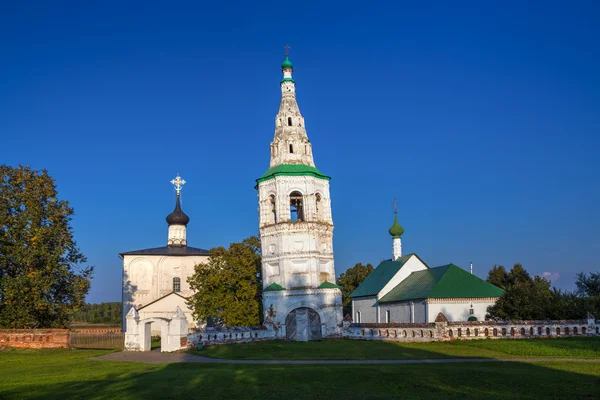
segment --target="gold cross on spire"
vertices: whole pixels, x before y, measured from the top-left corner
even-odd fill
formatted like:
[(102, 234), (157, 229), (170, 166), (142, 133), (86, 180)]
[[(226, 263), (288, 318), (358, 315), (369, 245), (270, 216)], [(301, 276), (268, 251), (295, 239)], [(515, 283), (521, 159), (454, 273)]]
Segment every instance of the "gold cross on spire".
[(179, 196), (181, 191), (182, 187), (186, 182), (185, 180), (181, 179), (181, 178), (178, 173), (176, 177), (176, 178), (172, 180), (171, 179), (171, 184), (173, 184), (177, 193), (177, 196)]
[(290, 56), (289, 55), (289, 52), (290, 46), (286, 44), (285, 46), (286, 52), (286, 57)]
[(394, 213), (397, 214), (397, 205), (398, 203), (396, 198), (393, 199), (395, 200), (391, 203), (394, 205)]

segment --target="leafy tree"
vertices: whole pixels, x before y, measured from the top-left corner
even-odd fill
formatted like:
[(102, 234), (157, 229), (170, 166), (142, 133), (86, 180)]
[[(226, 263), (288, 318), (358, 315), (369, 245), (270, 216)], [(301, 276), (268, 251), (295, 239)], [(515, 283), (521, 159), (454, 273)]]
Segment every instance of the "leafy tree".
[(600, 315), (600, 272), (590, 272), (589, 276), (582, 272), (577, 275), (576, 285), (577, 289), (576, 293), (583, 301), (581, 306), (585, 314), (590, 313), (597, 317)]
[(488, 282), (504, 290), (507, 288), (509, 281), (508, 273), (504, 266), (498, 266), (496, 265), (489, 271), (487, 281)]
[(79, 267), (87, 261), (76, 245), (70, 223), (74, 212), (66, 200), (59, 200), (55, 183), (46, 170), (36, 171), (28, 167), (13, 168), (2, 164), (0, 168), (0, 326), (7, 328), (47, 328), (64, 327), (69, 323), (72, 314), (83, 305), (85, 296), (89, 290), (93, 267)]
[(548, 316), (552, 299), (552, 294), (550, 290), (551, 282), (543, 277), (535, 276), (533, 279), (521, 265), (516, 263), (508, 274), (501, 274), (503, 267), (494, 267), (490, 272), (488, 278), (488, 282), (500, 282), (505, 292), (496, 303), (495, 305), (488, 307), (488, 312), (485, 318), (508, 320), (546, 319)]
[(105, 302), (107, 303), (91, 304), (84, 304), (78, 311), (74, 313), (72, 320), (74, 322), (97, 323), (102, 323), (116, 325), (121, 325), (122, 306), (122, 302)]
[(194, 293), (187, 302), (192, 307), (195, 318), (201, 321), (206, 321), (211, 318), (227, 326), (247, 326), (256, 325), (261, 322), (262, 314), (261, 306), (262, 284), (260, 277), (261, 265), (260, 242), (257, 236), (244, 239), (241, 243), (231, 243), (228, 249), (217, 247), (210, 250), (208, 263), (195, 265), (195, 273), (187, 279)]
[(343, 311), (344, 315), (352, 313), (351, 300), (350, 295), (367, 277), (374, 269), (374, 267), (370, 263), (365, 265), (358, 263), (353, 267), (349, 268), (346, 272), (340, 274), (336, 281), (337, 285), (341, 286)]
[(577, 275), (576, 285), (578, 294), (581, 296), (594, 297), (592, 298), (600, 297), (600, 272), (590, 272), (589, 276), (582, 272)]

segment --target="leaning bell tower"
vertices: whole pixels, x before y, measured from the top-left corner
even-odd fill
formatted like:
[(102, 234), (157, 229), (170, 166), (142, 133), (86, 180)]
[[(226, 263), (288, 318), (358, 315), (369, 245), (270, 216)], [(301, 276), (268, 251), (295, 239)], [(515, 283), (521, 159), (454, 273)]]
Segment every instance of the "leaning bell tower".
[(289, 58), (286, 45), (286, 57), (282, 65), (283, 78), (280, 83), (282, 93), (279, 111), (275, 119), (275, 134), (270, 146), (270, 167), (257, 181), (259, 204), (259, 226), (262, 254), (263, 302), (265, 317), (280, 325), (289, 340), (309, 340), (337, 334), (342, 318), (341, 292), (335, 284), (334, 258), (332, 244), (333, 226), (329, 185), (330, 178), (316, 168), (313, 158), (312, 146), (307, 135), (304, 118), (300, 112), (296, 99), (295, 82), (292, 77), (293, 65)]

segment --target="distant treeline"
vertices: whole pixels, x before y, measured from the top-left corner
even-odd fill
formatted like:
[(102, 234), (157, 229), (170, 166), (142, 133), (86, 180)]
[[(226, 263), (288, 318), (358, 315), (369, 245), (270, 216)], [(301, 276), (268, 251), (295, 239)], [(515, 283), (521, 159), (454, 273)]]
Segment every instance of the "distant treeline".
[(86, 304), (78, 311), (73, 315), (73, 322), (100, 323), (120, 325), (121, 324), (122, 308), (122, 302), (103, 302), (105, 303), (93, 304)]

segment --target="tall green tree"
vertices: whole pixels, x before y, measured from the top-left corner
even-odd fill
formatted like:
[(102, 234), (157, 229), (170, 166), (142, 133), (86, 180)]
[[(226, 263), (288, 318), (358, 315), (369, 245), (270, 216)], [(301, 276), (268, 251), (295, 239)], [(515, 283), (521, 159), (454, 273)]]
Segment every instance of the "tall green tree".
[(582, 272), (577, 275), (576, 284), (577, 290), (576, 292), (579, 297), (583, 299), (582, 307), (585, 313), (590, 313), (596, 317), (600, 317), (600, 272), (590, 272), (589, 275)]
[(589, 276), (581, 271), (577, 276), (576, 284), (578, 295), (586, 297), (600, 297), (600, 272), (590, 272)]
[(260, 241), (256, 235), (245, 239), (240, 243), (231, 243), (229, 248), (217, 247), (210, 250), (208, 263), (195, 266), (195, 273), (187, 279), (194, 293), (187, 302), (192, 308), (194, 316), (197, 320), (204, 321), (211, 318), (227, 326), (248, 326), (257, 325), (262, 322), (262, 314), (261, 299), (262, 291)]
[(367, 277), (375, 268), (369, 263), (365, 265), (358, 263), (353, 267), (349, 268), (346, 272), (340, 274), (336, 281), (337, 285), (341, 286), (343, 311), (343, 315), (352, 314), (351, 300), (350, 295)]
[(508, 273), (504, 266), (496, 265), (489, 271), (487, 281), (488, 282), (504, 290), (507, 288), (509, 281)]
[(508, 320), (547, 319), (550, 313), (552, 298), (551, 288), (551, 281), (539, 276), (531, 277), (521, 264), (515, 264), (509, 273), (502, 273), (503, 267), (494, 267), (490, 272), (488, 278), (488, 282), (498, 285), (506, 291), (493, 306), (488, 307), (486, 318)]
[(3, 164), (0, 168), (0, 326), (7, 328), (51, 328), (67, 326), (73, 313), (83, 305), (85, 296), (89, 290), (93, 267), (82, 267), (87, 260), (77, 247), (70, 223), (73, 215), (73, 210), (65, 200), (59, 200), (55, 183), (46, 170), (37, 171), (27, 167), (14, 168)]

